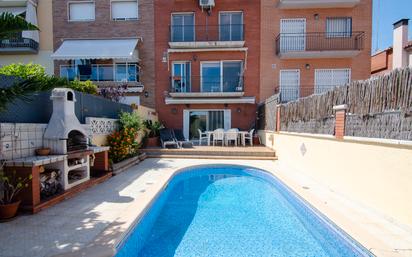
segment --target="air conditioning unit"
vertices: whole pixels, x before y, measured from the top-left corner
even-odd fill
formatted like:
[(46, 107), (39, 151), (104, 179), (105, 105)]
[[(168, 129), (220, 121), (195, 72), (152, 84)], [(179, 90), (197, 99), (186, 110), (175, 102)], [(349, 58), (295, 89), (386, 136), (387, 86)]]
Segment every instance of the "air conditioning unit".
[(211, 8), (215, 6), (215, 1), (213, 0), (199, 0), (199, 4), (202, 9), (207, 9)]

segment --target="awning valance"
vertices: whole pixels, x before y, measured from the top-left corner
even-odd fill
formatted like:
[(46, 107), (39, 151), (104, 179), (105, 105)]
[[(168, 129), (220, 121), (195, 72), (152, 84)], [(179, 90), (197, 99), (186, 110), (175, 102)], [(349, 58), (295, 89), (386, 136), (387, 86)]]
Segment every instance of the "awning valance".
[(138, 53), (136, 49), (137, 44), (139, 39), (103, 39), (99, 40), (65, 40), (59, 48), (55, 52), (52, 56), (53, 59), (58, 60), (65, 60), (88, 59), (113, 59), (134, 60), (138, 60)]

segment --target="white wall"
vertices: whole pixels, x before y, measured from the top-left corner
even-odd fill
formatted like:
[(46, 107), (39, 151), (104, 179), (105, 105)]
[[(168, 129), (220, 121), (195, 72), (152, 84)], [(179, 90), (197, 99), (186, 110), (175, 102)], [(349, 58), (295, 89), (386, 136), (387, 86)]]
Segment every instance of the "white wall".
[(412, 227), (412, 141), (409, 145), (395, 145), (363, 141), (359, 142), (348, 140), (339, 141), (331, 137), (313, 137), (294, 134), (284, 132), (276, 133), (260, 131), (261, 138), (265, 145), (275, 149), (279, 160), (297, 170), (330, 187), (331, 189), (374, 209), (387, 216), (392, 218), (400, 223)]
[(8, 65), (14, 63), (25, 63), (23, 64), (32, 63), (39, 64), (45, 67), (46, 73), (52, 75), (54, 74), (54, 68), (53, 61), (51, 58), (52, 51), (44, 51), (40, 50), (38, 54), (13, 55), (1, 55), (0, 58), (0, 66), (3, 66)]

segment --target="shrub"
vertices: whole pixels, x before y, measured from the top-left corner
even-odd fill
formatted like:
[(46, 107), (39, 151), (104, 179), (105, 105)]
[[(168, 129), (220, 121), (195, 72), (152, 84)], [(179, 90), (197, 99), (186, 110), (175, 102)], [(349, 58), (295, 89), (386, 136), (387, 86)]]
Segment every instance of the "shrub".
[(142, 127), (142, 121), (140, 117), (137, 113), (133, 112), (132, 113), (126, 112), (121, 112), (119, 116), (120, 129), (132, 129), (132, 127), (135, 131), (139, 131)]
[(0, 74), (5, 75), (18, 77), (24, 79), (34, 79), (38, 80), (47, 79), (47, 75), (43, 66), (36, 64), (31, 63), (27, 64), (17, 63), (19, 64), (12, 64), (1, 67), (0, 68)]
[(97, 95), (98, 93), (98, 87), (92, 82), (88, 80), (89, 81), (85, 81), (73, 80), (75, 81), (71, 81), (67, 87), (77, 91), (89, 94)]
[(111, 160), (115, 163), (117, 163), (128, 158), (136, 155), (139, 145), (135, 142), (135, 138), (138, 132), (132, 128), (127, 130), (127, 128), (122, 130), (113, 132), (112, 134), (108, 136), (108, 144), (110, 147), (109, 156)]

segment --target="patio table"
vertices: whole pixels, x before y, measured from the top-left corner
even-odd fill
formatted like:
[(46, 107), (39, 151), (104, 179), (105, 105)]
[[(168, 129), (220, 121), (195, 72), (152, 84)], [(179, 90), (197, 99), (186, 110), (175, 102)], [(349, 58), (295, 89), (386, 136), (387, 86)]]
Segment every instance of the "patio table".
[[(241, 141), (242, 146), (246, 146), (245, 136), (250, 132), (247, 131), (239, 131), (237, 132), (240, 138), (240, 143)], [(205, 131), (205, 132), (207, 136), (207, 145), (210, 146), (211, 144), (211, 138), (213, 134), (213, 131)], [(229, 132), (232, 133), (234, 132)]]

